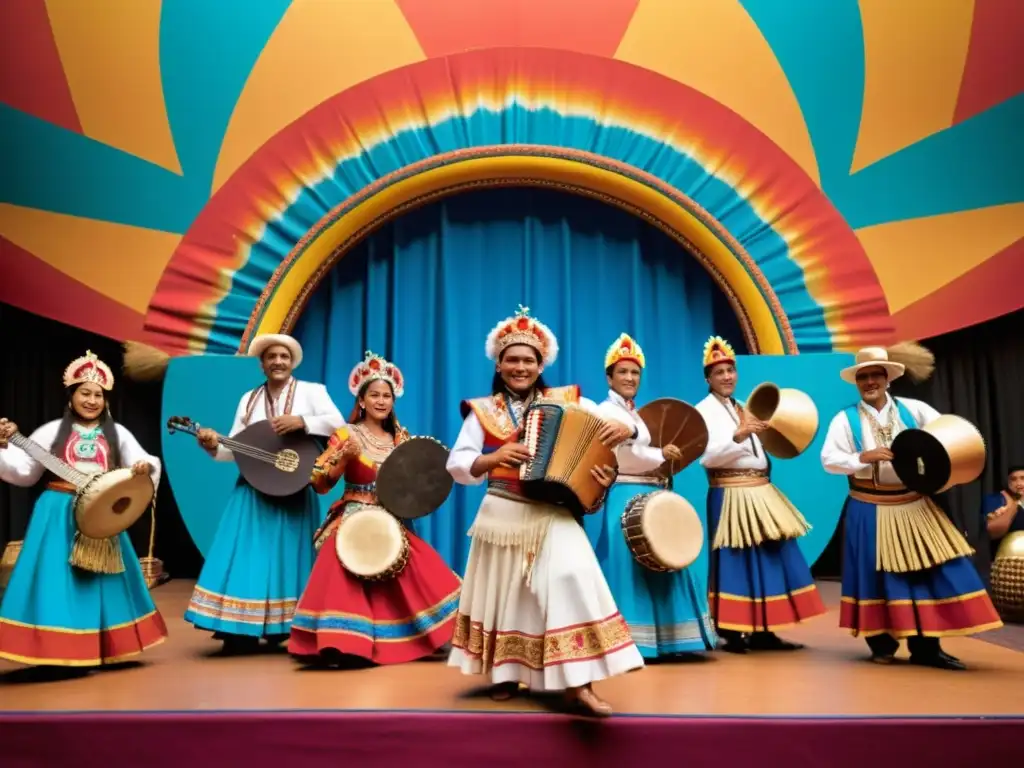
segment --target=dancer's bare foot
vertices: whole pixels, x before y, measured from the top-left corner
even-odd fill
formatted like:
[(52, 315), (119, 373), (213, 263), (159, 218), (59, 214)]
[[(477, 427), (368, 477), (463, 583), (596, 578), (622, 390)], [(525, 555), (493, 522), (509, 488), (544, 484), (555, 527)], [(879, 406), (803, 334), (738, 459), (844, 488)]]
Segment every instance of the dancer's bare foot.
[(489, 692), (490, 698), (495, 702), (507, 701), (514, 697), (518, 692), (520, 686), (515, 682), (504, 682), (493, 685)]
[(598, 717), (609, 717), (613, 712), (611, 705), (599, 697), (589, 684), (583, 687), (568, 689), (566, 693), (567, 700), (570, 705), (582, 710), (587, 714)]

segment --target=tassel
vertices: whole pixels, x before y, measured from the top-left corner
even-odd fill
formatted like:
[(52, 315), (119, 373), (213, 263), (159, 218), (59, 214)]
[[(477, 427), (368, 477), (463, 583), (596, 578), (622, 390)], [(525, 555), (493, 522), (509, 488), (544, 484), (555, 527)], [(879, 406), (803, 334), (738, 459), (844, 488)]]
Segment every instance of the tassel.
[(90, 572), (102, 574), (117, 574), (125, 572), (119, 541), (116, 536), (102, 539), (96, 539), (85, 536), (77, 531), (69, 560), (71, 565)]
[(23, 540), (9, 541), (0, 559), (0, 589), (4, 589), (8, 582), (22, 548)]
[(931, 376), (935, 368), (935, 357), (932, 352), (917, 342), (906, 341), (887, 347), (889, 360), (904, 365), (906, 369), (906, 373), (914, 383), (923, 382)]
[(139, 558), (140, 565), (148, 588), (152, 589), (170, 580), (169, 576), (164, 569), (163, 562), (154, 556), (156, 519), (155, 512), (156, 499), (155, 494), (151, 507), (151, 527), (148, 552), (146, 557)]
[(140, 342), (132, 341), (125, 341), (124, 346), (123, 372), (132, 380), (141, 382), (158, 380), (164, 377), (171, 356), (161, 350)]

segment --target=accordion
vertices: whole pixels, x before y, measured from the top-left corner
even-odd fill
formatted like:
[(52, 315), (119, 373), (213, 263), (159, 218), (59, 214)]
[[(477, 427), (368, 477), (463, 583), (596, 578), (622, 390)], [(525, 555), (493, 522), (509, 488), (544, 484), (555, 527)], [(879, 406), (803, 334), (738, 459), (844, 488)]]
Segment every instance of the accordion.
[(523, 420), (523, 442), (532, 453), (532, 458), (520, 465), (520, 478), (523, 495), (534, 500), (569, 508), (576, 516), (591, 512), (607, 490), (591, 474), (591, 469), (606, 466), (617, 467), (614, 451), (601, 443), (597, 436), (603, 424), (601, 419), (578, 406), (539, 401), (528, 407)]

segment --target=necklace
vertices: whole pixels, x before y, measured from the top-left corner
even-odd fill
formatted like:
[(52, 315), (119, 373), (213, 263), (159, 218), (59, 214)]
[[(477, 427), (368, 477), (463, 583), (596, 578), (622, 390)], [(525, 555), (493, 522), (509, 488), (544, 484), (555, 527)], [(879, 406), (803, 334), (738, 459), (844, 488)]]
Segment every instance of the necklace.
[(870, 408), (862, 401), (859, 405), (861, 412), (867, 416), (872, 429), (872, 434), (876, 443), (876, 447), (890, 448), (896, 432), (896, 408), (890, 408), (885, 424), (880, 424), (875, 415)]
[(362, 423), (353, 425), (352, 430), (356, 436), (362, 447), (364, 453), (375, 462), (380, 463), (390, 455), (394, 448), (394, 440), (389, 434), (384, 437), (380, 437), (373, 434)]

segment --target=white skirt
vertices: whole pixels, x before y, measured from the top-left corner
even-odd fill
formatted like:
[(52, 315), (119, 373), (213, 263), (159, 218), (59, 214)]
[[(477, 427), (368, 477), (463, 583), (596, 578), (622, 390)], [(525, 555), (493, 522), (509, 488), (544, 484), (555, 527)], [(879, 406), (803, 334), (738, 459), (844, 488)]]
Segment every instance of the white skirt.
[[(473, 539), (463, 586), (449, 666), (458, 667), (466, 674), (490, 674), (492, 683), (519, 682), (534, 690), (557, 691), (578, 687), (645, 666), (615, 602), (584, 530), (566, 510), (546, 505), (527, 504), (488, 494), (484, 500), (471, 533)], [(494, 543), (493, 537), (478, 533), (483, 518), (513, 521), (548, 516), (544, 538), (529, 570), (529, 545), (522, 543)]]

